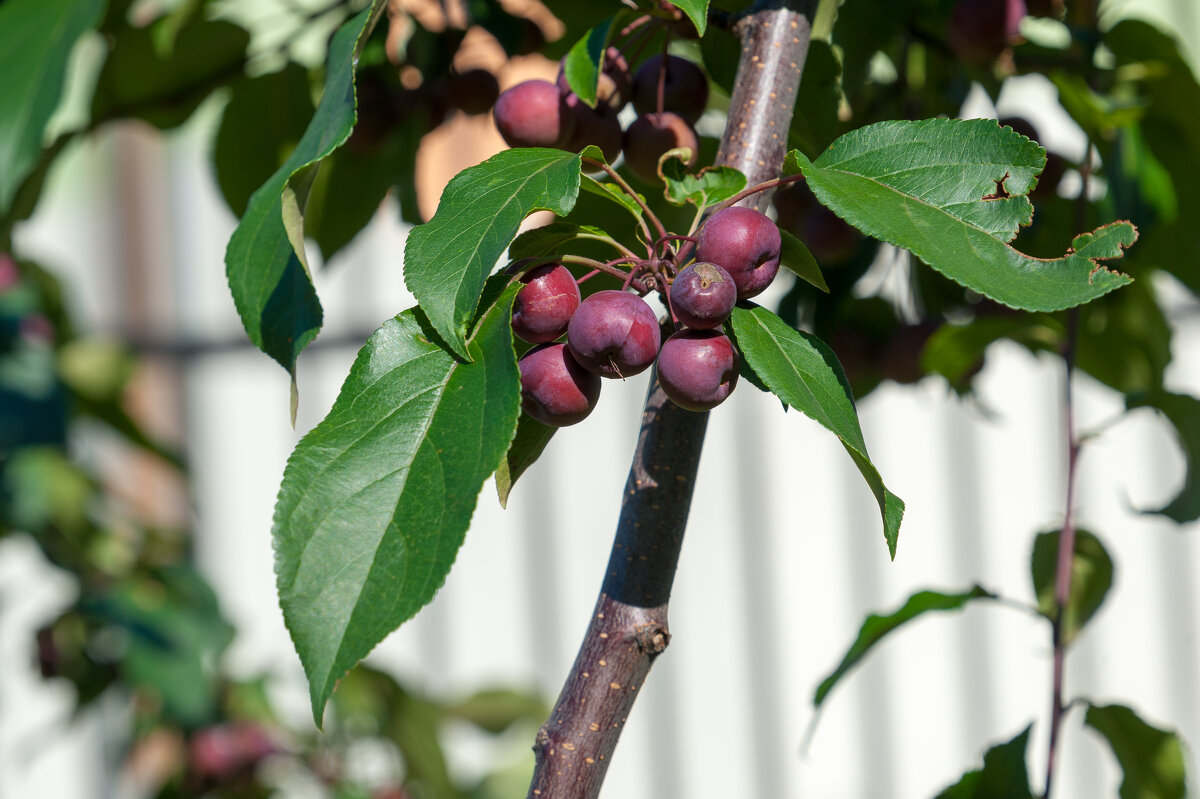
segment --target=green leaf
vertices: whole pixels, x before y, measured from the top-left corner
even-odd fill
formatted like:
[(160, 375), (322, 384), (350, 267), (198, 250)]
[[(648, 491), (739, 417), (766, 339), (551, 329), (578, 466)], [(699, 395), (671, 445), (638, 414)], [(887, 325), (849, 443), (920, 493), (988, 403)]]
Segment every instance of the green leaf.
[[(678, 154), (663, 159), (660, 169), (665, 180), (664, 199), (675, 205), (693, 204), (702, 209), (731, 198), (747, 186), (746, 177), (736, 169), (723, 166), (705, 167), (695, 174), (688, 174), (686, 163)], [(675, 154), (682, 151), (669, 151)]]
[(1117, 705), (1102, 706), (1090, 705), (1085, 716), (1084, 723), (1091, 727), (1107, 740), (1123, 772), (1123, 777), (1119, 792), (1120, 799), (1181, 799), (1187, 795), (1186, 763), (1182, 745), (1178, 735), (1149, 725), (1128, 707)]
[(511, 303), (519, 286), (513, 284), (479, 322), (466, 345), (472, 362), (461, 362), (432, 341), (431, 325), (418, 308), (386, 322), (363, 347), (329, 415), (300, 442), (288, 463), (275, 511), (274, 537), (278, 591), (285, 619), (309, 680), (313, 712), (318, 723), (337, 681), (384, 637), (428, 603), (443, 582), (461, 545), (483, 482), (496, 469), (512, 439), (519, 410), (519, 375), (512, 349)]
[(860, 629), (857, 638), (834, 671), (821, 682), (815, 693), (813, 701), (815, 708), (819, 708), (831, 690), (843, 676), (868, 654), (873, 647), (889, 634), (908, 622), (929, 611), (948, 611), (961, 609), (970, 600), (982, 598), (995, 599), (995, 595), (976, 585), (967, 592), (959, 594), (947, 594), (931, 591), (923, 591), (912, 595), (901, 608), (890, 614), (882, 616), (873, 614), (867, 617)]
[(195, 19), (180, 29), (169, 52), (161, 52), (156, 43), (155, 30), (160, 23), (145, 27), (121, 27), (97, 80), (91, 111), (94, 120), (106, 120), (124, 117), (136, 117), (163, 129), (175, 127), (186, 121), (201, 103), (214, 90), (237, 79), (243, 72), (250, 35), (245, 29), (228, 21)]
[(1003, 338), (1007, 338), (1023, 345), (1032, 351), (1060, 352), (1063, 333), (1062, 325), (1049, 315), (1014, 314), (1002, 316), (980, 316), (965, 324), (942, 324), (926, 342), (921, 359), (921, 368), (928, 372), (942, 374), (957, 391), (966, 391), (982, 363), (987, 349), (993, 343)]
[(62, 95), (68, 61), (76, 40), (97, 22), (105, 4), (102, 0), (9, 0), (0, 6), (0, 108), (4, 109), (0, 116), (0, 217), (7, 215), (17, 189), (37, 164), (41, 150), (44, 130)]
[(684, 12), (693, 23), (698, 33), (702, 38), (705, 33), (707, 22), (707, 16), (709, 0), (674, 0), (673, 4)]
[(498, 688), (480, 691), (460, 701), (447, 706), (444, 710), (448, 716), (467, 721), (492, 734), (500, 734), (519, 721), (541, 722), (550, 711), (540, 696), (511, 689)]
[[(1070, 596), (1064, 616), (1063, 641), (1068, 646), (1102, 605), (1113, 580), (1113, 562), (1099, 539), (1088, 531), (1080, 529), (1076, 531)], [(1056, 617), (1055, 586), (1060, 531), (1042, 532), (1035, 538), (1031, 561), (1031, 577), (1040, 613), (1052, 620)]]
[(475, 310), (485, 280), (515, 236), (523, 219), (535, 210), (549, 210), (562, 217), (574, 207), (580, 185), (580, 155), (550, 149), (522, 148), (505, 150), (478, 165), (460, 172), (445, 188), (433, 219), (409, 233), (405, 248), (404, 280), (444, 343), (464, 359), (470, 357), (465, 344), (466, 325)]
[(959, 782), (941, 792), (936, 799), (1033, 799), (1034, 794), (1030, 787), (1026, 761), (1026, 752), (1032, 724), (1009, 742), (992, 747), (984, 756), (982, 769), (966, 773)]
[(545, 226), (529, 230), (519, 235), (509, 247), (509, 259), (536, 258), (547, 257), (562, 253), (565, 246), (581, 238), (595, 238), (608, 239), (608, 234), (599, 228), (587, 225), (578, 225), (570, 222), (558, 221)]
[(783, 228), (779, 228), (782, 244), (780, 256), (780, 265), (792, 272), (797, 276), (825, 293), (829, 293), (829, 289), (814, 257), (801, 240), (797, 237)]
[[(642, 220), (642, 208), (635, 199), (627, 194), (616, 184), (610, 181), (599, 181), (586, 174), (581, 177), (581, 189), (596, 196), (601, 197), (614, 203), (630, 213), (637, 220)], [(639, 198), (646, 199), (639, 193)]]
[(795, 330), (771, 311), (749, 303), (735, 307), (731, 321), (742, 355), (762, 381), (788, 406), (799, 410), (837, 435), (873, 492), (879, 505), (890, 555), (894, 560), (899, 530), (904, 510), (904, 502), (885, 487), (878, 472), (868, 457), (852, 395), (845, 374), (831, 349), (813, 335)]
[(563, 70), (571, 90), (587, 105), (594, 108), (597, 101), (597, 91), (605, 54), (612, 29), (620, 16), (615, 16), (589, 30), (570, 49), (564, 59)]
[(226, 249), (226, 271), (234, 301), (248, 336), (255, 345), (278, 362), (294, 377), (297, 356), (318, 333), (322, 322), (322, 312), (302, 250), (293, 244), (303, 241), (302, 221), (293, 214), (291, 231), (285, 223), (284, 195), (293, 177), (330, 153), (347, 139), (354, 124), (354, 65), (371, 25), (383, 8), (382, 0), (375, 0), (373, 6), (344, 23), (336, 32), (330, 45), (324, 92), (316, 112), (296, 149), (284, 164), (255, 192)]
[(517, 479), (538, 459), (558, 428), (542, 424), (526, 414), (520, 414), (515, 436), (509, 447), (504, 459), (496, 470), (495, 479), (499, 501), (502, 507), (506, 507), (508, 499)]
[(235, 214), (241, 216), (245, 211), (251, 195), (283, 165), (302, 137), (315, 110), (311, 96), (307, 69), (290, 62), (282, 70), (259, 76), (242, 78), (233, 84), (231, 98), (224, 110), (214, 143), (213, 161), (217, 182), (226, 201)]
[(989, 120), (932, 119), (919, 122), (881, 122), (844, 134), (813, 163), (798, 151), (792, 151), (785, 169), (803, 172), (819, 201), (866, 234), (909, 250), (938, 271), (965, 286), (1009, 306), (1026, 310), (1054, 311), (1082, 304), (1130, 282), (1130, 277), (1104, 268), (1099, 261), (1119, 257), (1137, 238), (1136, 230), (1129, 222), (1117, 222), (1074, 237), (1070, 253), (1054, 261), (1030, 258), (1007, 244), (1032, 218), (1032, 205), (1026, 196), (1044, 165), (1046, 153), (1034, 142)]
[(1153, 393), (1127, 398), (1127, 408), (1150, 407), (1157, 409), (1174, 425), (1178, 439), (1187, 460), (1187, 471), (1183, 486), (1176, 498), (1162, 508), (1144, 511), (1164, 515), (1181, 524), (1200, 519), (1200, 470), (1197, 466), (1200, 462), (1200, 399), (1187, 395), (1158, 391)]

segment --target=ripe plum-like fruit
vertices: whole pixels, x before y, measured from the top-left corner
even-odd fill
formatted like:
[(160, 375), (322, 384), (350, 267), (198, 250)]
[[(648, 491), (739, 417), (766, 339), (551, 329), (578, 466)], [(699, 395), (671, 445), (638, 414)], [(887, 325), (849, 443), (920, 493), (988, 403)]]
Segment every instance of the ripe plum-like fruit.
[(951, 12), (948, 27), (948, 42), (955, 55), (962, 60), (978, 66), (986, 65), (996, 59), (1017, 37), (1020, 20), (1027, 14), (1025, 0), (958, 0)]
[(681, 323), (692, 329), (711, 329), (719, 326), (729, 317), (737, 300), (737, 288), (728, 272), (716, 264), (705, 262), (694, 262), (681, 270), (674, 278), (670, 288), (671, 308)]
[(518, 361), (522, 394), (522, 409), (535, 420), (550, 426), (561, 427), (576, 424), (588, 416), (597, 403), (601, 388), (601, 379), (580, 366), (564, 343), (547, 343), (530, 350)]
[[(614, 112), (621, 110), (632, 97), (632, 79), (627, 61), (617, 48), (610, 46), (606, 50), (604, 63), (598, 81), (596, 97), (598, 105), (606, 105)], [(572, 91), (565, 75), (564, 65), (561, 61), (556, 81), (561, 93), (565, 95)]]
[(767, 288), (778, 273), (782, 243), (778, 228), (767, 216), (751, 208), (733, 206), (722, 210), (711, 216), (700, 229), (696, 249), (696, 260), (717, 263), (728, 272), (737, 287), (738, 301), (755, 296)]
[(512, 147), (560, 147), (565, 144), (573, 132), (574, 118), (555, 84), (544, 80), (530, 80), (515, 85), (501, 93), (494, 106), (494, 117), (497, 128), (506, 142)]
[(645, 300), (633, 294), (619, 290), (603, 290), (586, 297), (572, 317), (567, 329), (567, 343), (576, 360), (588, 371), (606, 378), (624, 378), (642, 372), (653, 363), (661, 343), (661, 332), (654, 312)]
[(578, 152), (588, 145), (594, 145), (599, 147), (608, 163), (612, 164), (620, 155), (622, 144), (622, 132), (617, 113), (603, 106), (598, 106), (594, 109), (589, 107), (573, 92), (566, 96), (565, 101), (574, 118), (573, 126), (574, 132), (562, 148), (570, 152)]
[(694, 411), (709, 410), (724, 401), (736, 386), (739, 374), (739, 357), (729, 338), (716, 330), (684, 330), (673, 335), (663, 343), (657, 362), (658, 379), (667, 397), (684, 409)]
[(648, 183), (658, 182), (658, 163), (661, 156), (669, 150), (684, 147), (690, 148), (693, 155), (687, 163), (689, 168), (697, 163), (699, 144), (697, 134), (690, 124), (677, 114), (665, 112), (661, 114), (648, 114), (638, 117), (625, 132), (624, 141), (625, 161), (632, 173), (639, 179)]
[(659, 111), (658, 96), (660, 77), (663, 82), (663, 94), (662, 111), (675, 113), (693, 124), (703, 113), (707, 105), (709, 92), (707, 79), (702, 69), (694, 63), (678, 56), (667, 55), (665, 75), (664, 76), (662, 55), (649, 58), (639, 67), (633, 78), (633, 103), (639, 114), (645, 115)]
[(545, 343), (558, 338), (565, 333), (570, 319), (581, 303), (581, 296), (578, 285), (570, 271), (560, 264), (551, 263), (533, 268), (521, 276), (521, 282), (526, 284), (518, 293), (514, 301), (512, 317), (512, 327), (516, 336), (529, 343)]

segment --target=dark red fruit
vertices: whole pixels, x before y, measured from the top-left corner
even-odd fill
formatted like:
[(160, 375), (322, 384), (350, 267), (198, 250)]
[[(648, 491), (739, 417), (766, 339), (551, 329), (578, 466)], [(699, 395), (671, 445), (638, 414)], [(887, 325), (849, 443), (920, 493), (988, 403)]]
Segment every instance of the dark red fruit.
[(496, 104), (499, 94), (499, 83), (492, 73), (484, 69), (477, 68), (449, 75), (447, 87), (447, 96), (450, 104), (468, 114), (477, 115), (485, 113)]
[(570, 319), (580, 304), (581, 297), (578, 285), (569, 270), (558, 264), (546, 264), (530, 270), (522, 276), (521, 281), (526, 284), (517, 295), (513, 305), (512, 326), (516, 336), (529, 343), (545, 343), (558, 338), (565, 333)]
[(521, 358), (518, 364), (522, 391), (522, 409), (535, 420), (550, 426), (561, 427), (578, 423), (588, 416), (596, 405), (601, 389), (601, 379), (580, 367), (564, 343), (547, 343), (532, 349)]
[(556, 85), (544, 80), (529, 80), (511, 87), (500, 95), (494, 106), (494, 116), (497, 128), (510, 147), (560, 147), (567, 142), (573, 132), (574, 116), (568, 108)]
[[(619, 50), (615, 47), (607, 47), (604, 64), (598, 81), (596, 98), (598, 106), (606, 105), (614, 112), (621, 110), (632, 97), (632, 80), (628, 64)], [(562, 62), (561, 61), (557, 77), (557, 84), (561, 92), (565, 95), (571, 92), (571, 88), (566, 78)]]
[(716, 264), (705, 262), (695, 262), (687, 266), (676, 275), (670, 287), (671, 308), (678, 320), (690, 329), (711, 329), (719, 326), (729, 317), (737, 300), (737, 288), (728, 272)]
[(1024, 0), (958, 0), (951, 12), (948, 29), (948, 42), (957, 57), (971, 64), (982, 66), (994, 61), (1017, 37), (1020, 20), (1027, 14)]
[(622, 132), (617, 113), (602, 106), (595, 109), (589, 107), (573, 93), (566, 95), (566, 103), (574, 117), (573, 127), (575, 132), (562, 148), (570, 152), (578, 152), (588, 145), (596, 145), (603, 153), (606, 161), (611, 164), (620, 156), (622, 144)]
[(633, 78), (633, 103), (639, 114), (646, 115), (659, 111), (658, 96), (660, 77), (663, 81), (663, 94), (662, 111), (675, 113), (693, 124), (702, 115), (707, 105), (709, 92), (707, 79), (701, 68), (694, 63), (678, 56), (667, 56), (665, 76), (662, 73), (662, 55), (646, 60), (638, 69)]
[(781, 236), (774, 222), (762, 213), (746, 207), (734, 206), (718, 212), (709, 218), (700, 229), (696, 250), (696, 260), (716, 263), (727, 271), (735, 283), (739, 300), (755, 296), (767, 288), (778, 273), (781, 247)]
[(606, 378), (624, 378), (642, 372), (653, 363), (661, 342), (661, 333), (656, 316), (645, 300), (633, 294), (618, 290), (603, 290), (587, 297), (572, 317), (567, 330), (567, 343), (576, 360), (588, 371)]
[(648, 114), (637, 118), (625, 132), (624, 141), (625, 162), (636, 177), (648, 183), (658, 182), (658, 163), (661, 156), (669, 150), (682, 147), (690, 148), (693, 154), (687, 165), (694, 166), (698, 156), (699, 142), (695, 131), (687, 121), (673, 113), (668, 112), (661, 114)]
[(710, 330), (685, 330), (671, 336), (663, 345), (657, 361), (658, 379), (667, 397), (684, 409), (695, 411), (705, 411), (723, 402), (736, 386), (739, 374), (739, 358), (729, 338), (719, 332)]

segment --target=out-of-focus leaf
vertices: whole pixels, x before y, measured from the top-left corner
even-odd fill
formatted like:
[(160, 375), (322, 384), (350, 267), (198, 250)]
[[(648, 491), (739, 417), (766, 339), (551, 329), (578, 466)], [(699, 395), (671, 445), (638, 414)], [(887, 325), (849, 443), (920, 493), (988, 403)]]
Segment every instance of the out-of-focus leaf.
[(960, 594), (947, 594), (931, 591), (923, 591), (912, 595), (901, 608), (888, 615), (870, 615), (863, 623), (856, 639), (834, 671), (821, 682), (814, 695), (814, 707), (819, 708), (833, 688), (842, 677), (869, 653), (872, 648), (889, 634), (910, 621), (929, 611), (947, 611), (960, 609), (972, 600), (981, 598), (994, 599), (995, 595), (977, 585), (968, 591)]
[(307, 71), (296, 63), (289, 63), (281, 70), (263, 75), (241, 78), (233, 84), (231, 98), (225, 109), (215, 138), (213, 162), (218, 184), (227, 203), (237, 216), (244, 214), (251, 195), (283, 164), (300, 140), (314, 112)]
[[(1070, 597), (1064, 614), (1063, 641), (1068, 646), (1102, 605), (1113, 580), (1113, 562), (1099, 539), (1093, 533), (1080, 529), (1076, 533)], [(1055, 580), (1061, 531), (1042, 532), (1035, 538), (1031, 561), (1031, 577), (1040, 612), (1052, 621), (1058, 608), (1055, 601)]]
[[(226, 249), (226, 271), (234, 301), (246, 332), (253, 343), (294, 375), (297, 356), (317, 334), (322, 322), (322, 312), (303, 253), (302, 217), (297, 206), (300, 198), (289, 186), (294, 176), (311, 178), (311, 166), (329, 154), (348, 138), (354, 122), (354, 65), (371, 25), (383, 8), (382, 0), (375, 0), (372, 6), (341, 25), (330, 44), (324, 92), (315, 114), (298, 145), (286, 162), (255, 192)], [(288, 194), (291, 213), (285, 218), (284, 194)]]
[(1141, 76), (1134, 84), (1144, 107), (1138, 130), (1173, 184), (1175, 210), (1147, 226), (1147, 239), (1135, 251), (1137, 263), (1152, 264), (1170, 272), (1196, 293), (1200, 293), (1200, 271), (1194, 267), (1200, 259), (1200, 243), (1195, 235), (1195, 220), (1200, 217), (1200, 117), (1194, 110), (1200, 106), (1200, 84), (1174, 38), (1154, 26), (1140, 20), (1123, 20), (1104, 33), (1104, 43), (1113, 53), (1117, 67), (1123, 74)]
[(838, 111), (841, 95), (841, 66), (838, 56), (827, 42), (814, 39), (810, 44), (797, 94), (796, 105), (789, 132), (789, 144), (814, 158), (826, 148), (835, 138), (838, 126)]
[(1189, 395), (1175, 394), (1163, 391), (1156, 391), (1148, 394), (1127, 397), (1127, 408), (1150, 407), (1157, 409), (1173, 424), (1187, 462), (1187, 470), (1183, 486), (1176, 498), (1162, 508), (1145, 511), (1164, 515), (1181, 524), (1200, 519), (1200, 399)]
[(193, 20), (179, 30), (169, 54), (160, 53), (155, 44), (153, 27), (120, 27), (99, 76), (92, 102), (92, 115), (95, 120), (108, 120), (130, 116), (142, 119), (165, 130), (182, 124), (214, 89), (232, 82), (242, 75), (250, 34), (238, 25), (224, 20)]
[(1101, 261), (1120, 257), (1138, 236), (1129, 222), (1114, 223), (1074, 237), (1071, 251), (1060, 259), (1048, 261), (1027, 257), (1007, 244), (1032, 217), (1032, 206), (1027, 196), (1045, 163), (1045, 153), (1038, 145), (991, 120), (932, 119), (919, 122), (883, 122), (860, 128), (839, 138), (812, 163), (800, 151), (791, 151), (785, 171), (802, 171), (819, 200), (851, 224), (871, 236), (907, 249), (947, 277), (1003, 304), (1020, 309), (1050, 311), (1076, 306), (1131, 282), (1128, 276), (1103, 268)]
[(318, 722), (338, 680), (380, 641), (429, 602), (445, 578), (461, 545), (483, 482), (497, 468), (514, 435), (519, 411), (519, 374), (512, 348), (511, 304), (518, 286), (510, 286), (476, 326), (468, 341), (469, 363), (459, 360), (435, 342), (432, 327), (419, 310), (407, 311), (384, 324), (364, 345), (329, 415), (304, 437), (289, 460), (276, 506), (274, 530), (277, 582), (283, 614), (309, 681), (314, 719)]
[(501, 688), (481, 691), (460, 701), (446, 706), (445, 713), (449, 716), (467, 721), (492, 734), (502, 733), (512, 725), (523, 720), (541, 722), (550, 710), (540, 696), (510, 689)]
[(844, 373), (833, 352), (816, 337), (793, 329), (771, 311), (748, 302), (735, 308), (730, 320), (743, 356), (760, 379), (789, 407), (796, 408), (837, 435), (876, 497), (882, 517), (885, 538), (891, 557), (895, 557), (898, 534), (904, 510), (904, 502), (886, 488), (876, 468), (870, 461), (851, 392)]
[(190, 726), (212, 721), (217, 711), (217, 682), (215, 668), (218, 656), (231, 639), (233, 631), (221, 616), (214, 592), (196, 572), (186, 567), (172, 567), (162, 570), (153, 577), (133, 577), (110, 592), (85, 596), (80, 605), (88, 614), (126, 631), (126, 644), (120, 658), (120, 669), (125, 678), (134, 685), (157, 694), (163, 701), (166, 714), (178, 723)]
[(1123, 773), (1119, 794), (1120, 799), (1182, 799), (1187, 796), (1186, 762), (1181, 742), (1177, 734), (1157, 728), (1145, 722), (1130, 708), (1119, 705), (1098, 706), (1090, 705), (1085, 716), (1084, 723), (1098, 732), (1109, 744)]
[(0, 218), (7, 216), (16, 191), (37, 163), (42, 149), (44, 130), (62, 95), (68, 61), (75, 42), (98, 21), (105, 4), (102, 0), (9, 0), (0, 6), (0, 112)]
[(1009, 742), (992, 747), (984, 756), (982, 769), (966, 773), (959, 782), (941, 792), (936, 799), (1033, 799), (1034, 794), (1030, 787), (1026, 761), (1026, 753), (1031, 724)]
[(404, 281), (444, 343), (460, 357), (470, 358), (465, 342), (467, 323), (474, 314), (483, 285), (500, 257), (516, 236), (521, 221), (535, 210), (549, 210), (563, 217), (573, 208), (580, 186), (579, 155), (545, 148), (520, 148), (505, 150), (478, 165), (460, 172), (445, 188), (433, 219), (410, 232), (405, 246)]
[(1042, 314), (1015, 314), (1002, 316), (980, 316), (965, 324), (944, 324), (927, 341), (921, 356), (921, 364), (924, 371), (940, 374), (946, 378), (952, 387), (961, 392), (968, 389), (971, 379), (984, 359), (985, 352), (992, 343), (1005, 338), (1021, 343), (1032, 351), (1059, 351), (1063, 332), (1061, 324), (1052, 317)]

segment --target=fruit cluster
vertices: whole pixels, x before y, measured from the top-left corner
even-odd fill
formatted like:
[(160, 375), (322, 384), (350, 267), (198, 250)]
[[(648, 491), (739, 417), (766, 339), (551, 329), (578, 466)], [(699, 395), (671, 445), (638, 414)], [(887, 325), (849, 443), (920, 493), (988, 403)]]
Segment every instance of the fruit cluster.
[[(587, 418), (599, 398), (602, 378), (623, 378), (638, 374), (654, 364), (663, 390), (675, 404), (692, 411), (706, 411), (726, 400), (738, 381), (740, 358), (730, 339), (720, 331), (738, 301), (760, 294), (773, 280), (780, 266), (781, 236), (773, 221), (753, 209), (733, 205), (713, 213), (694, 236), (661, 236), (648, 259), (624, 258), (598, 269), (623, 276), (624, 288), (601, 290), (582, 300), (578, 283), (562, 261), (584, 262), (588, 260), (567, 255), (554, 262), (536, 264), (524, 271), (512, 314), (513, 332), (522, 340), (537, 345), (519, 360), (523, 410), (546, 425), (567, 426)], [(642, 295), (656, 289), (665, 300), (674, 330), (664, 341), (658, 317)], [(677, 251), (670, 243), (676, 241), (684, 243)], [(628, 271), (616, 268), (622, 262)]]
[[(657, 55), (646, 59), (633, 74), (624, 55), (615, 47), (608, 47), (598, 81), (595, 108), (589, 106), (571, 89), (566, 77), (565, 62), (560, 65), (557, 81), (529, 80), (513, 86), (501, 93), (493, 109), (496, 126), (506, 142), (513, 147), (552, 147), (578, 152), (588, 145), (596, 145), (611, 164), (623, 153), (630, 172), (647, 183), (656, 182), (659, 158), (668, 150), (685, 147), (692, 151), (690, 166), (694, 166), (699, 142), (693, 125), (705, 109), (708, 99), (708, 80), (699, 65), (675, 55)], [(631, 101), (638, 115), (623, 133), (618, 114)]]

